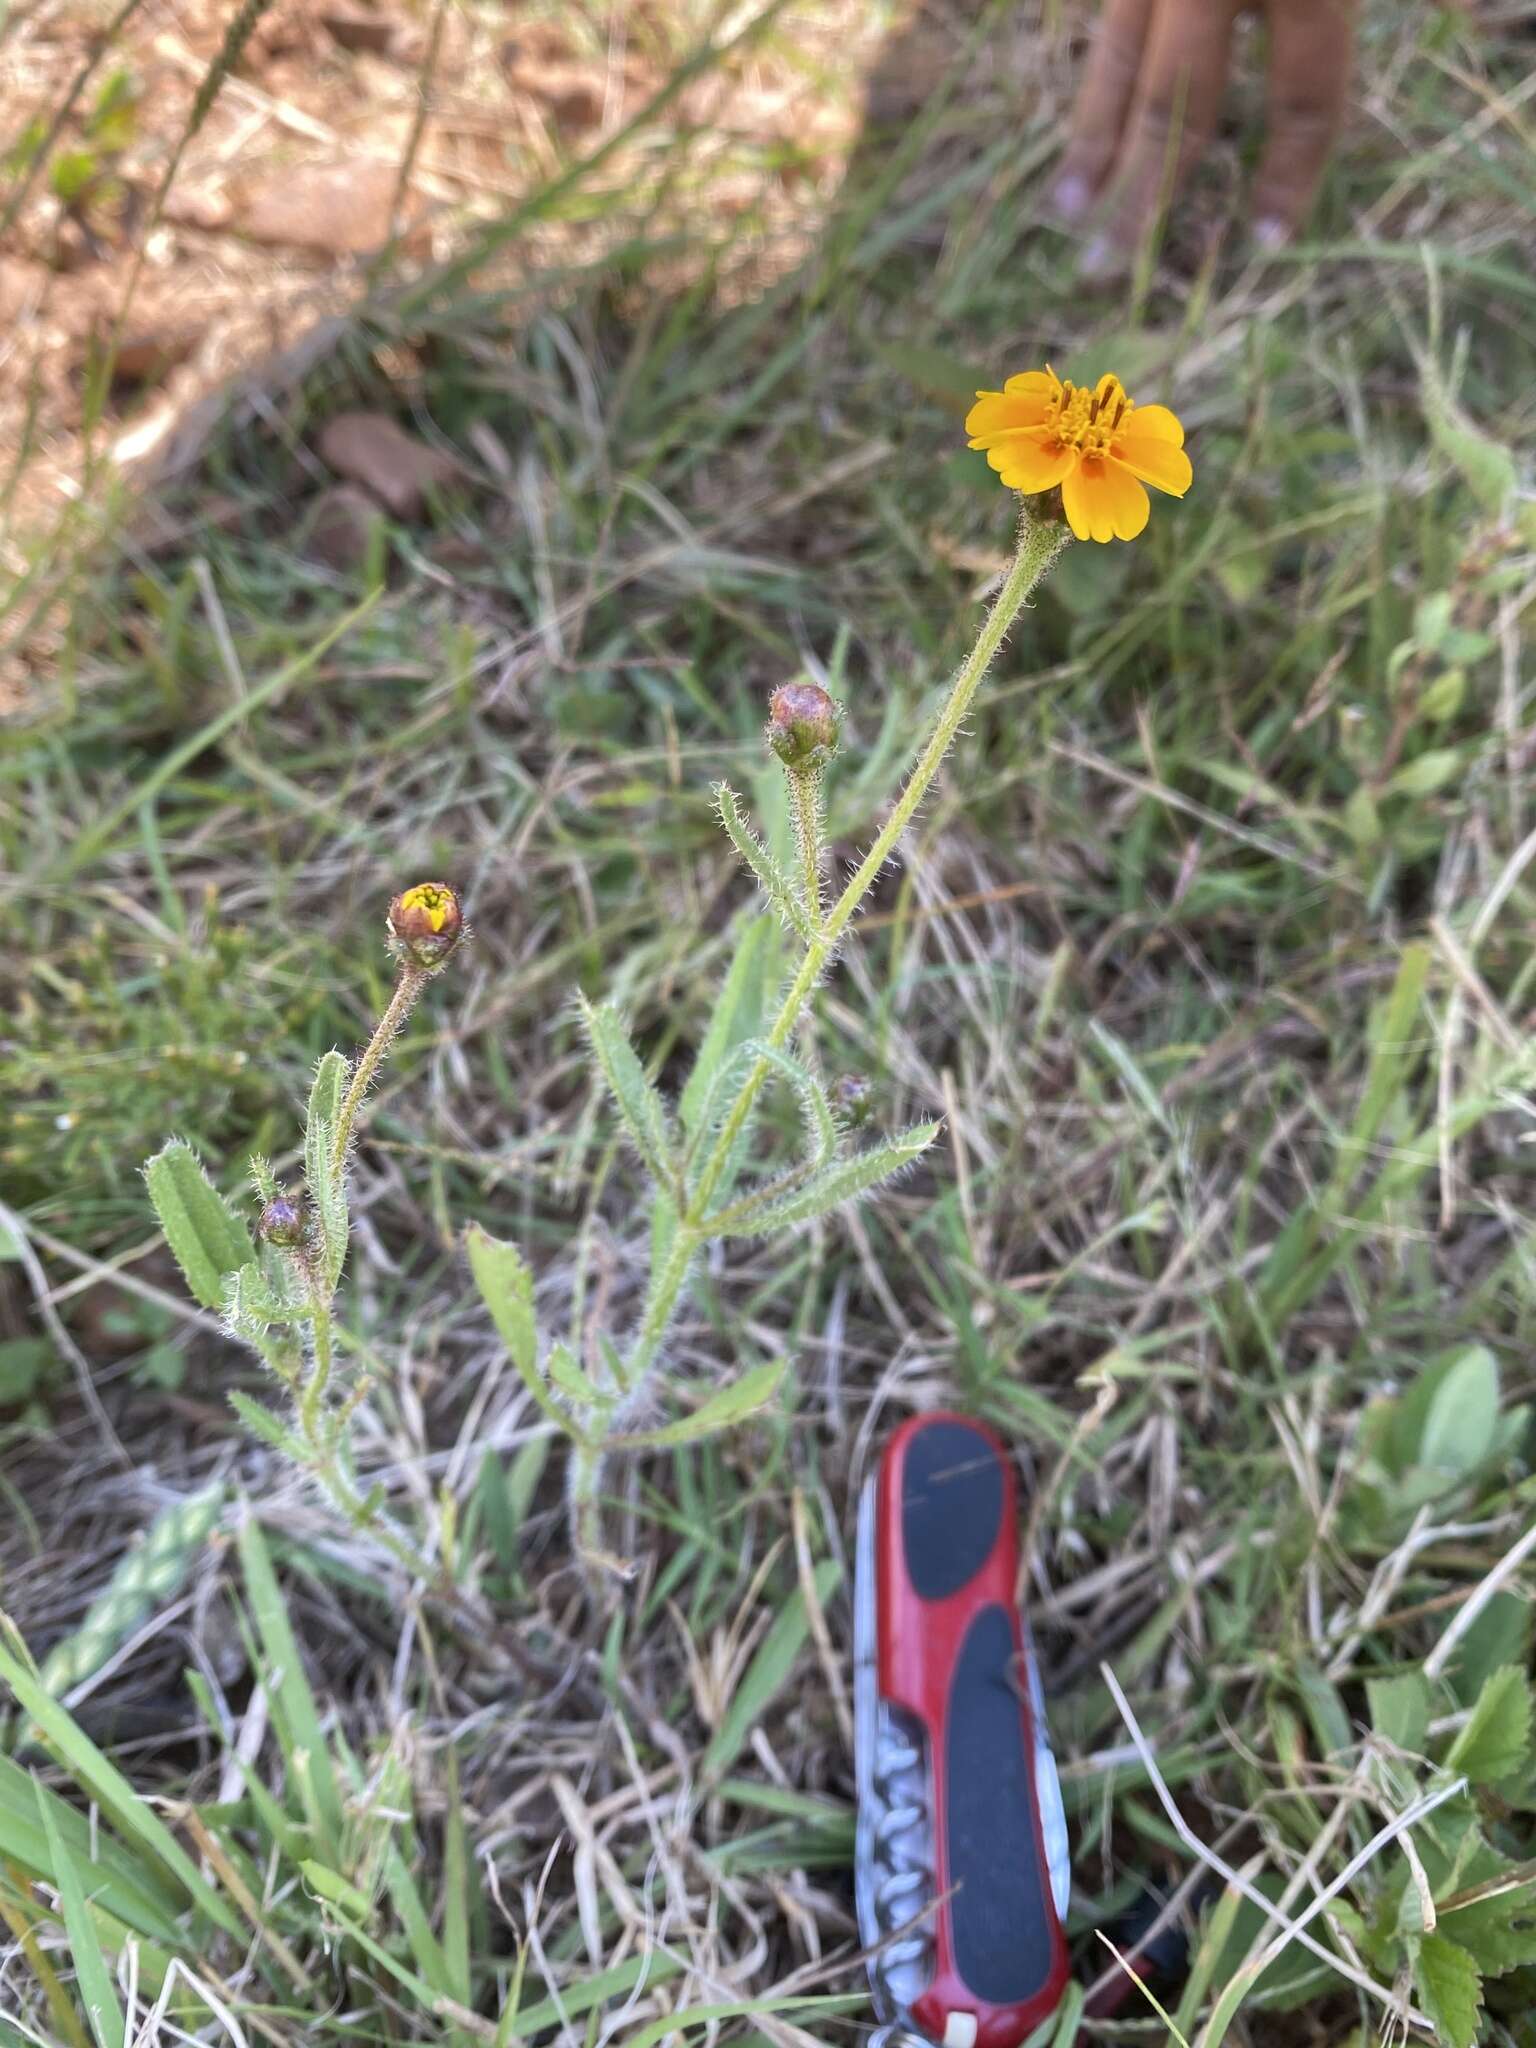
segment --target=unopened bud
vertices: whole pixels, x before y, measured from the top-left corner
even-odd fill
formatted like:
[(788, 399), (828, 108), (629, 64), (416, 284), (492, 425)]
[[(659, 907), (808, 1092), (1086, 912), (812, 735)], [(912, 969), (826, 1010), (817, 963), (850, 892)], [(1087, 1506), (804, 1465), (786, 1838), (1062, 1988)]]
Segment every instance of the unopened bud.
[(770, 719), (765, 733), (770, 747), (789, 770), (796, 774), (817, 772), (830, 761), (838, 748), (839, 709), (828, 693), (815, 683), (798, 682), (782, 685), (770, 696)]
[(873, 1092), (867, 1079), (857, 1074), (847, 1074), (840, 1077), (833, 1086), (832, 1100), (835, 1111), (847, 1127), (857, 1128), (867, 1121), (873, 1110)]
[(459, 898), (451, 887), (438, 881), (418, 884), (391, 899), (386, 917), (394, 951), (400, 957), (421, 968), (434, 971), (444, 965), (457, 946), (464, 932), (464, 920)]
[(258, 1233), (263, 1240), (283, 1248), (295, 1247), (302, 1243), (306, 1229), (304, 1213), (301, 1205), (285, 1195), (278, 1195), (263, 1207), (258, 1223)]

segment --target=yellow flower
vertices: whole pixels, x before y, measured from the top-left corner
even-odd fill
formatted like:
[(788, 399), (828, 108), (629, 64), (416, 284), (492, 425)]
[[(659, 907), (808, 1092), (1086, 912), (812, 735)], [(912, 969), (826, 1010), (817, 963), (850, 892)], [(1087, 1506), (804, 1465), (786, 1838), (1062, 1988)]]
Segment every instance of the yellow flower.
[(1135, 406), (1116, 377), (1107, 373), (1092, 390), (1062, 381), (1049, 368), (1010, 377), (1001, 392), (981, 391), (965, 422), (972, 449), (986, 449), (988, 462), (1008, 488), (1034, 494), (1060, 486), (1066, 518), (1078, 540), (1133, 539), (1142, 532), (1150, 513), (1145, 483), (1174, 496), (1183, 496), (1192, 481), (1191, 463), (1183, 450), (1184, 430), (1176, 415), (1164, 405)]
[(444, 882), (427, 882), (413, 886), (391, 900), (387, 914), (388, 928), (396, 955), (432, 972), (443, 965), (456, 947), (465, 930), (462, 908), (456, 892)]

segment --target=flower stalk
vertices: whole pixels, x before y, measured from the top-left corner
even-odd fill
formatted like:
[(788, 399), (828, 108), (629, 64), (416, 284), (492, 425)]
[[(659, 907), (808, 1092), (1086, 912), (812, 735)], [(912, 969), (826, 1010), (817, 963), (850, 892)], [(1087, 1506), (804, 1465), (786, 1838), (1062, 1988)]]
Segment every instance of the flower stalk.
[[(797, 1168), (719, 1209), (717, 1201), (765, 1084), (789, 1053), (812, 996), (885, 864), (894, 853), (931, 788), (1000, 647), (1033, 592), (1072, 537), (1066, 526), (1024, 513), (1015, 553), (970, 652), (960, 665), (893, 806), (866, 853), (830, 909), (824, 899), (822, 772), (837, 743), (835, 706), (815, 685), (792, 685), (775, 693), (767, 739), (784, 766), (798, 857), (790, 921), (803, 940), (803, 954), (757, 1053), (750, 1059), (680, 1203), (670, 1246), (653, 1273), (640, 1322), (623, 1359), (623, 1397), (606, 1387), (610, 1402), (601, 1427), (573, 1445), (568, 1481), (573, 1541), (588, 1565), (612, 1570), (615, 1561), (601, 1539), (601, 1488), (607, 1451), (650, 1407), (653, 1375), (697, 1256), (706, 1244), (793, 1200), (808, 1173)], [(748, 837), (748, 863), (775, 901), (781, 878), (764, 870), (764, 850), (749, 838), (726, 791), (720, 805), (734, 844)]]

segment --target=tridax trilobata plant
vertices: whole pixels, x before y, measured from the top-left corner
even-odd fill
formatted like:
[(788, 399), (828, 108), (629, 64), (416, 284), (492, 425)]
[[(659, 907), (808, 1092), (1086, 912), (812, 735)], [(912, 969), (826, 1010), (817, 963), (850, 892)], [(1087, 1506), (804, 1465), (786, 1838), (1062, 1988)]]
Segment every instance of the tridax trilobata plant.
[[(937, 1135), (932, 1123), (855, 1148), (848, 1102), (830, 1094), (797, 1038), (809, 1006), (876, 880), (918, 811), (1010, 626), (1069, 539), (1134, 539), (1148, 519), (1146, 484), (1180, 497), (1191, 482), (1181, 424), (1165, 406), (1136, 407), (1113, 376), (1089, 389), (1034, 371), (978, 396), (966, 430), (1023, 505), (1016, 555), (879, 832), (839, 892), (828, 889), (822, 780), (838, 749), (840, 710), (817, 683), (792, 682), (773, 693), (766, 738), (785, 775), (796, 850), (786, 867), (753, 830), (728, 784), (714, 792), (721, 825), (800, 953), (775, 1003), (747, 996), (761, 963), (750, 935), (741, 937), (687, 1081), (670, 1104), (650, 1079), (613, 1003), (579, 1003), (594, 1069), (611, 1098), (649, 1182), (650, 1266), (640, 1308), (628, 1331), (586, 1330), (573, 1342), (543, 1340), (535, 1322), (533, 1276), (517, 1249), (472, 1225), (466, 1243), (474, 1278), (534, 1403), (569, 1441), (568, 1488), (574, 1546), (587, 1565), (626, 1569), (603, 1538), (605, 1476), (617, 1453), (696, 1440), (748, 1415), (772, 1397), (784, 1364), (751, 1368), (680, 1418), (659, 1419), (660, 1362), (697, 1261), (712, 1242), (794, 1229), (854, 1200), (912, 1163)], [(380, 1062), (428, 978), (444, 966), (462, 936), (462, 910), (447, 885), (423, 884), (394, 899), (389, 921), (401, 979), (371, 1041), (354, 1065), (331, 1052), (317, 1070), (304, 1138), (305, 1190), (281, 1191), (262, 1161), (252, 1171), (262, 1210), (260, 1251), (184, 1145), (172, 1143), (148, 1165), (150, 1193), (193, 1293), (254, 1349), (291, 1395), (287, 1420), (237, 1396), (248, 1425), (312, 1473), (340, 1508), (418, 1572), (427, 1570), (407, 1538), (358, 1493), (347, 1448), (347, 1424), (365, 1390), (359, 1379), (339, 1388), (333, 1369), (333, 1304), (348, 1245), (346, 1170), (358, 1111)], [(771, 1089), (788, 1090), (799, 1104), (804, 1144), (792, 1162), (760, 1170), (759, 1122)]]
[(215, 1190), (188, 1144), (175, 1139), (146, 1164), (146, 1178), (153, 1205), (192, 1294), (203, 1306), (221, 1311), (230, 1334), (251, 1347), (288, 1392), (290, 1413), (282, 1418), (236, 1391), (230, 1398), (249, 1427), (314, 1477), (348, 1519), (374, 1533), (416, 1577), (430, 1570), (407, 1537), (381, 1516), (379, 1501), (358, 1494), (347, 1446), (347, 1426), (368, 1388), (360, 1374), (337, 1387), (334, 1305), (349, 1242), (347, 1177), (358, 1114), (377, 1071), (428, 981), (445, 966), (466, 933), (458, 897), (446, 884), (425, 882), (392, 899), (388, 913), (388, 943), (399, 967), (395, 990), (366, 1047), (353, 1063), (333, 1049), (318, 1063), (304, 1121), (304, 1188), (282, 1189), (266, 1159), (252, 1158), (250, 1173), (259, 1209), (255, 1243), (242, 1216)]

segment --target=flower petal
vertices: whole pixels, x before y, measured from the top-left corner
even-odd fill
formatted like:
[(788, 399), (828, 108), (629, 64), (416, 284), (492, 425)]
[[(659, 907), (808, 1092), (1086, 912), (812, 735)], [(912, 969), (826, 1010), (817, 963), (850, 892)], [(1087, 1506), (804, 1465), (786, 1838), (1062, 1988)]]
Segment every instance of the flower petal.
[(1183, 424), (1167, 406), (1153, 404), (1132, 406), (1125, 423), (1127, 431), (1181, 447), (1185, 438)]
[[(1048, 412), (1049, 394), (980, 392), (966, 419), (965, 426), (974, 446), (985, 445), (988, 439), (996, 434), (1037, 427), (1043, 424)], [(1011, 383), (1024, 382), (1015, 378)]]
[(1177, 497), (1184, 496), (1192, 481), (1192, 467), (1188, 456), (1183, 449), (1163, 439), (1142, 436), (1137, 430), (1140, 416), (1138, 411), (1128, 422), (1129, 431), (1117, 436), (1112, 445), (1111, 456), (1144, 482)]
[(1061, 394), (1060, 380), (1049, 370), (1016, 374), (1005, 381), (1004, 391), (1008, 396), (1037, 398), (1049, 403)]
[(1075, 537), (1103, 542), (1116, 538), (1133, 539), (1143, 531), (1149, 515), (1149, 498), (1138, 480), (1116, 462), (1098, 457), (1086, 457), (1063, 479), (1063, 506)]
[(1037, 434), (1016, 436), (988, 453), (988, 460), (1005, 487), (1029, 493), (1047, 490), (1062, 482), (1079, 461), (1078, 451), (1069, 445), (1061, 444)]

